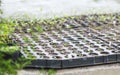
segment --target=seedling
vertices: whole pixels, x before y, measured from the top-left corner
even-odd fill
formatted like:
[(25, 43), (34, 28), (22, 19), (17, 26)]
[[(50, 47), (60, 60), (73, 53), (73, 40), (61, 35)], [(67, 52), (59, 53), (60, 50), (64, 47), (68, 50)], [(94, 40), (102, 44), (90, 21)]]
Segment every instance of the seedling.
[(23, 37), (23, 40), (27, 43), (31, 43), (30, 39), (27, 37)]

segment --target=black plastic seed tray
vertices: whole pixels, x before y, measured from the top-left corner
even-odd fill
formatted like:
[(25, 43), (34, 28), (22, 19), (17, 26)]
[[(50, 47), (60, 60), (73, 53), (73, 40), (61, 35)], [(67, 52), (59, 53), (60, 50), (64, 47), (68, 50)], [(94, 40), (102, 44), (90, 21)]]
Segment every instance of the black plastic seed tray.
[[(113, 34), (115, 35), (115, 32), (119, 33), (118, 30), (120, 28), (116, 28), (115, 31), (112, 28), (107, 31), (103, 33), (103, 31), (98, 31), (89, 27), (80, 27), (76, 28), (68, 29), (56, 30), (48, 31), (41, 34), (37, 33), (31, 34), (24, 34), (16, 33), (13, 35), (17, 38), (16, 42), (17, 40), (21, 45), (21, 52), (23, 56), (27, 59), (34, 59), (31, 64), (26, 67), (30, 67), (49, 68), (63, 68), (74, 67), (92, 65), (108, 63), (118, 62), (120, 61), (120, 57), (119, 43), (120, 45), (119, 39), (117, 39), (113, 36), (109, 36), (109, 34)], [(119, 36), (117, 33), (116, 37), (120, 37)]]
[[(26, 59), (33, 60), (31, 64), (26, 66), (27, 67), (46, 68), (64, 68), (75, 67), (93, 65), (109, 63), (120, 62), (120, 27), (115, 25), (119, 25), (120, 22), (119, 21), (115, 21), (119, 18), (117, 16), (113, 15), (111, 16), (115, 16), (111, 18), (110, 19), (111, 15), (107, 15), (107, 18), (105, 17), (106, 15), (102, 16), (101, 14), (100, 18), (98, 15), (90, 16), (92, 15), (88, 16), (82, 16), (81, 18), (73, 19), (75, 20), (70, 20), (70, 19), (63, 24), (63, 28), (61, 30), (55, 29), (41, 33), (37, 33), (37, 32), (31, 34), (29, 33), (14, 33), (14, 40), (21, 45), (21, 50), (20, 52)], [(67, 25), (65, 26), (69, 25), (73, 27), (72, 28), (68, 28), (64, 26)], [(97, 27), (95, 28), (88, 25), (96, 25)]]

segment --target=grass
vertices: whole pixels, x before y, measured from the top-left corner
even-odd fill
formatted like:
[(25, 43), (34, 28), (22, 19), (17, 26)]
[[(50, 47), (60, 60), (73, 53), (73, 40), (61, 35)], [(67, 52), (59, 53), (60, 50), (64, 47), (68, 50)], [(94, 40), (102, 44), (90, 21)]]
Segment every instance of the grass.
[(17, 60), (14, 61), (11, 56), (17, 51), (19, 50), (19, 46), (16, 44), (11, 40), (11, 36), (15, 29), (15, 26), (17, 26), (16, 22), (12, 20), (2, 19), (1, 18), (0, 27), (0, 75), (17, 75), (17, 70), (23, 68), (26, 64), (24, 63), (29, 63), (27, 61), (23, 63), (24, 62), (20, 62), (20, 61), (25, 59), (22, 58), (21, 60), (21, 57)]
[(11, 54), (19, 50), (19, 47), (17, 46), (9, 46), (5, 44), (0, 43), (0, 51)]

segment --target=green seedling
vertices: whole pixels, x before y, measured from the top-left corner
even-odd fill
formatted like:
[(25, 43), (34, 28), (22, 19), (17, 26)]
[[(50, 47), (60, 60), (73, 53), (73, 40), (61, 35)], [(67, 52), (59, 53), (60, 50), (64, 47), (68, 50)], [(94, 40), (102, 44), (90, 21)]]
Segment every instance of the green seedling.
[(30, 39), (27, 37), (23, 37), (23, 40), (27, 43), (31, 43)]

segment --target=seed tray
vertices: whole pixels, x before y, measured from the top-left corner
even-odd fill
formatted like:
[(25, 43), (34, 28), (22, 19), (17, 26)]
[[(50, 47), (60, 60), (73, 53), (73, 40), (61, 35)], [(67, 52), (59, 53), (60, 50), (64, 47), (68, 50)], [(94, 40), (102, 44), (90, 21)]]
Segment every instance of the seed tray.
[(80, 26), (69, 29), (71, 28), (64, 28), (61, 30), (53, 29), (55, 30), (48, 31), (41, 33), (37, 33), (37, 32), (32, 34), (28, 33), (14, 33), (14, 39), (18, 44), (19, 42), (21, 50), (20, 52), (25, 58), (29, 60), (33, 60), (31, 64), (26, 66), (28, 67), (47, 68), (65, 68), (83, 66), (93, 65), (109, 63), (118, 62), (120, 61), (120, 30), (119, 32), (120, 27), (118, 26), (103, 28), (102, 30), (98, 30), (91, 27), (78, 27)]

